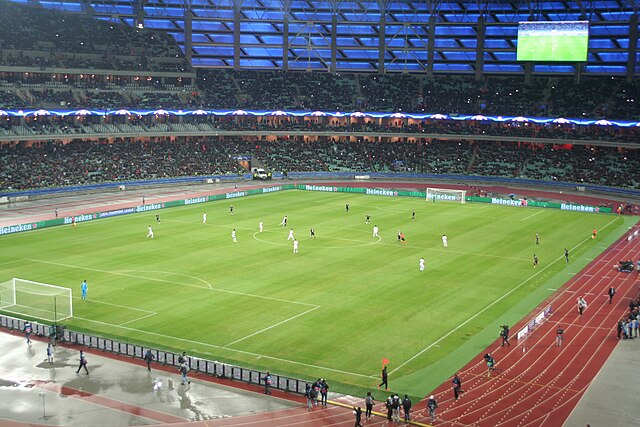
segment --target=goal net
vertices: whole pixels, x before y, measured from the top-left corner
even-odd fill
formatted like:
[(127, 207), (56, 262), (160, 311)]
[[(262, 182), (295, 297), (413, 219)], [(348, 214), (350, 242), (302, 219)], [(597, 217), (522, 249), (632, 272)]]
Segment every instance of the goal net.
[(466, 194), (466, 190), (445, 189), (431, 188), (426, 188), (426, 200), (435, 202), (436, 201), (451, 201), (456, 202), (465, 203)]
[(17, 278), (14, 278), (6, 282), (0, 283), (0, 310), (7, 312), (40, 319), (52, 322), (56, 322), (69, 318), (73, 316), (72, 297), (72, 293), (71, 289)]

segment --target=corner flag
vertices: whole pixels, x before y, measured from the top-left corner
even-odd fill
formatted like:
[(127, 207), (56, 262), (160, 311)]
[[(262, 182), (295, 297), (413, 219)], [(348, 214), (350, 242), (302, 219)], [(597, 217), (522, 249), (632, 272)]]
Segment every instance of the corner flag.
[(383, 357), (382, 360), (382, 365), (383, 367), (387, 365), (389, 363), (389, 359)]

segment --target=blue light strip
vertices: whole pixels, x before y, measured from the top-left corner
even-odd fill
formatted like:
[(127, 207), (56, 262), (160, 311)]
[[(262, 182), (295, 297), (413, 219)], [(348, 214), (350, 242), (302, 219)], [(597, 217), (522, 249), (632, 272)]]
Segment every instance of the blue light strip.
[(159, 116), (165, 115), (172, 116), (280, 116), (303, 117), (320, 117), (324, 116), (338, 118), (347, 118), (352, 117), (377, 119), (381, 118), (400, 119), (414, 119), (418, 120), (429, 119), (442, 120), (508, 123), (563, 124), (571, 124), (583, 126), (598, 125), (596, 126), (631, 127), (640, 127), (640, 122), (615, 120), (568, 118), (557, 118), (509, 116), (459, 115), (453, 116), (446, 114), (433, 114), (374, 112), (339, 112), (317, 111), (295, 111), (238, 110), (129, 110), (125, 109), (115, 110), (48, 110), (41, 109), (37, 110), (0, 110), (0, 117), (29, 117), (52, 116), (60, 117), (75, 116), (148, 116), (152, 115)]

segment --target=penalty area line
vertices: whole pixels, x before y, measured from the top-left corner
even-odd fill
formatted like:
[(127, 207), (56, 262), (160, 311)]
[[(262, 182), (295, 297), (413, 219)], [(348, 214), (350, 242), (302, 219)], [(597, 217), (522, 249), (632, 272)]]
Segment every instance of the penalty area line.
[(124, 322), (119, 324), (119, 326), (121, 326), (134, 322), (150, 317), (159, 314), (155, 312), (152, 312), (152, 313)]
[[(136, 311), (139, 311), (150, 314), (158, 314), (154, 311), (148, 310), (122, 305), (100, 301), (92, 299), (91, 299), (86, 300), (90, 303), (93, 303), (107, 305), (122, 308), (128, 309)], [(83, 299), (80, 297), (73, 297), (73, 299), (79, 300)]]
[(255, 332), (239, 339), (225, 345), (222, 347), (228, 348), (228, 347), (240, 342), (264, 332), (281, 325), (297, 318), (305, 315), (320, 308), (320, 306), (317, 306), (310, 309), (289, 318), (276, 323), (272, 325)]

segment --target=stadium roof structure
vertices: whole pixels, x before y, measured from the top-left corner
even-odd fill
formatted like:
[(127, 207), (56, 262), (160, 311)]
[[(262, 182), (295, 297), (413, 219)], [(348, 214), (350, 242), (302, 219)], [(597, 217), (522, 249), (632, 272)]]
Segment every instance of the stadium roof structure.
[[(47, 8), (90, 14), (98, 19), (167, 32), (175, 38), (188, 59), (197, 67), (271, 69), (340, 72), (401, 72), (434, 74), (443, 73), (474, 74), (479, 77), (485, 74), (511, 74), (618, 75), (630, 78), (638, 74), (638, 8), (640, 4), (637, 0), (506, 1), (500, 0), (453, 1), (433, 0), (45, 0), (13, 0), (20, 3), (38, 4)], [(520, 62), (516, 60), (517, 30), (519, 21), (568, 21), (589, 20), (589, 46), (587, 62)]]

